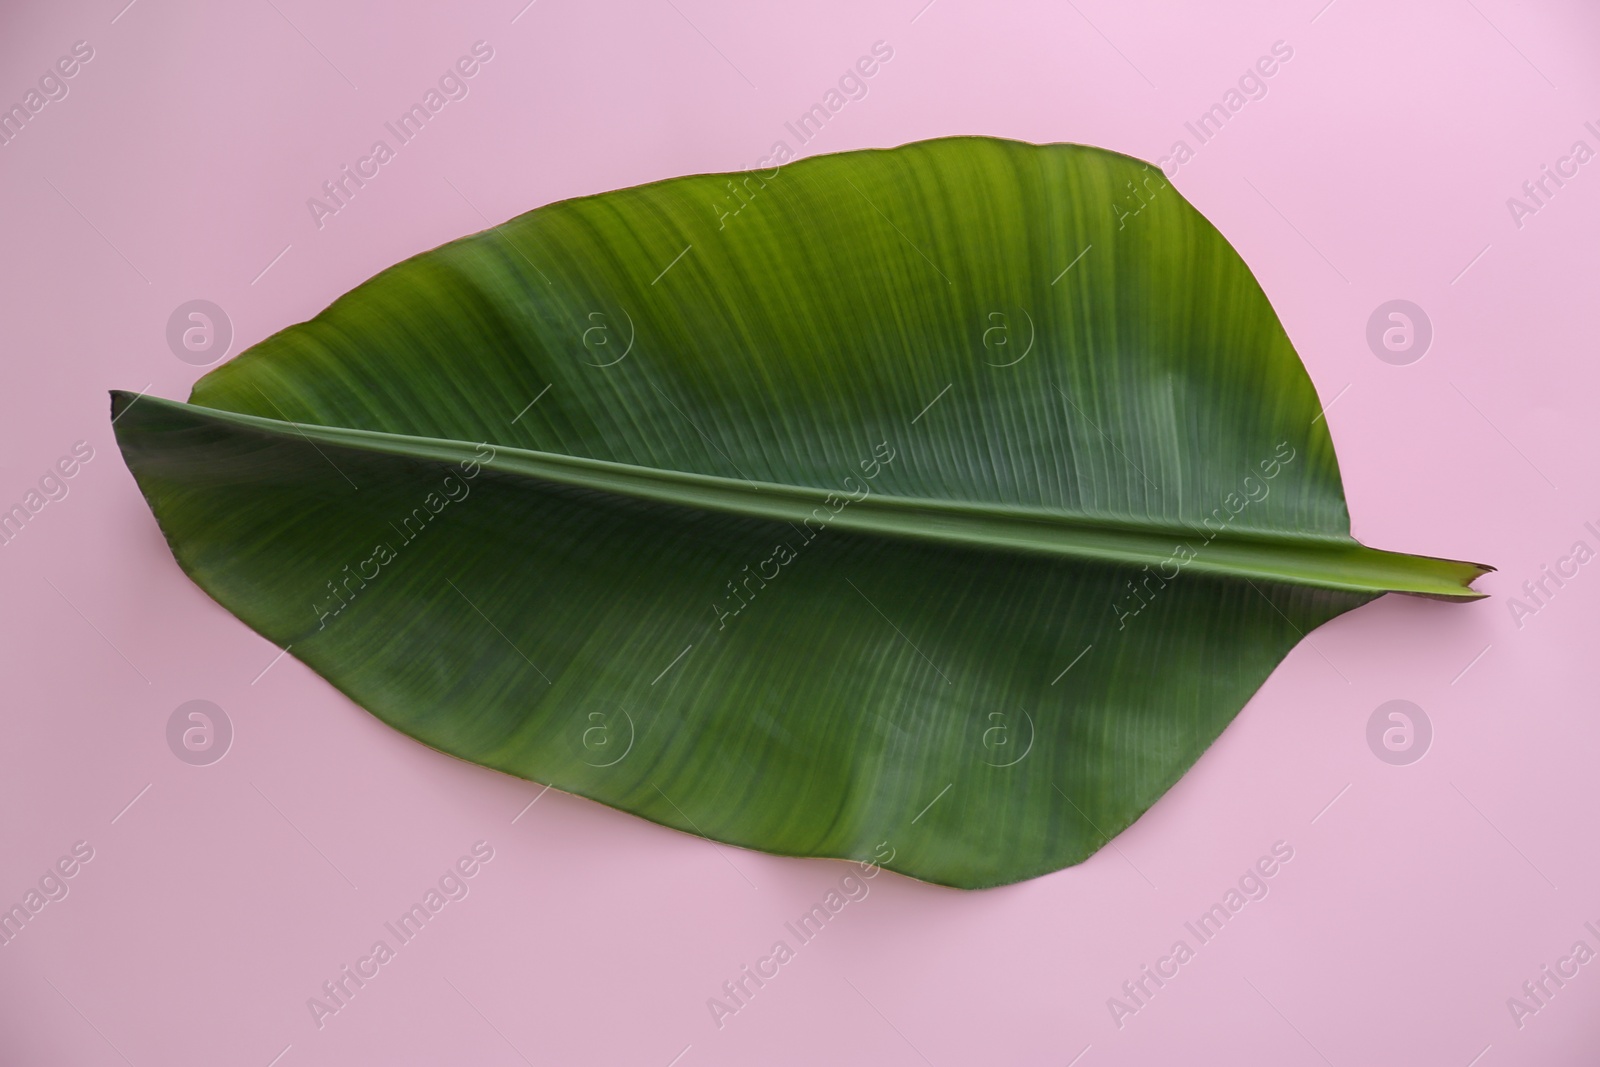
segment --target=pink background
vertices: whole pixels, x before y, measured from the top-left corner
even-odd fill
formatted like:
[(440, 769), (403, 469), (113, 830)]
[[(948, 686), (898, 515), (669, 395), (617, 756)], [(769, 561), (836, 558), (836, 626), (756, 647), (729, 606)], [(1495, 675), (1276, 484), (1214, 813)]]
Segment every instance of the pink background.
[[(1591, 420), (1600, 163), (1589, 164), (1519, 229), (1505, 202), (1600, 119), (1599, 14), (1580, 0), (1472, 0), (1155, 3), (816, 2), (481, 0), (453, 5), (173, 0), (7, 3), (0, 17), (0, 102), (11, 103), (80, 38), (95, 56), (1, 154), (0, 509), (12, 505), (80, 438), (96, 456), (0, 555), (4, 744), (0, 751), (0, 906), (10, 906), (80, 839), (95, 856), (0, 954), (0, 1059), (13, 1064), (646, 1064), (981, 1063), (1580, 1064), (1600, 1053), (1600, 962), (1588, 965), (1519, 1029), (1505, 1001), (1600, 922), (1595, 637), (1600, 567), (1586, 568), (1519, 629), (1506, 599), (1600, 522)], [(883, 874), (720, 1030), (705, 1006), (848, 869), (713, 846), (552, 790), (485, 771), (425, 750), (362, 712), (288, 656), (247, 630), (179, 573), (114, 446), (104, 391), (115, 386), (181, 399), (200, 372), (168, 351), (166, 318), (184, 300), (215, 300), (233, 318), (236, 353), (403, 257), (549, 201), (678, 174), (749, 167), (879, 39), (895, 56), (803, 152), (832, 151), (962, 133), (1085, 142), (1155, 159), (1279, 39), (1294, 57), (1174, 179), (1256, 269), (1325, 398), (1359, 538), (1377, 546), (1495, 563), (1487, 600), (1466, 608), (1392, 596), (1339, 619), (1302, 642), (1189, 775), (1146, 817), (1084, 865), (1006, 889), (966, 894)], [(346, 209), (316, 228), (305, 202), (480, 38), (495, 59)], [(477, 840), (496, 850), (471, 887), (319, 1030), (305, 1004)], [(1119, 1030), (1107, 1002), (1279, 839), (1296, 853), (1254, 902)], [(1379, 362), (1364, 340), (1368, 314), (1394, 297), (1422, 305), (1436, 330), (1426, 358), (1405, 367)], [(216, 701), (235, 725), (231, 752), (205, 768), (179, 762), (164, 739), (168, 715), (191, 698)], [(1409, 767), (1382, 763), (1366, 745), (1367, 717), (1389, 699), (1414, 700), (1434, 723), (1433, 749)]]

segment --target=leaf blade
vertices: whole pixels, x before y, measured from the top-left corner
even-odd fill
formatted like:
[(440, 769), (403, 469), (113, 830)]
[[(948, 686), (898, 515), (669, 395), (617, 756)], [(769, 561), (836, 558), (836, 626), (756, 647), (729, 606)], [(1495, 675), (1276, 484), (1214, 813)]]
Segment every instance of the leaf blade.
[(114, 398), (119, 442), (181, 565), (212, 596), (385, 721), (433, 747), (719, 840), (786, 854), (872, 858), (889, 841), (892, 869), (958, 887), (999, 885), (1080, 861), (1143, 813), (1199, 756), (1304, 632), (1388, 589), (1466, 600), (1481, 566), (1369, 550), (1350, 538), (1339, 473), (1314, 390), (1259, 286), (1225, 240), (1170, 188), (1153, 190), (1132, 222), (1108, 209), (1120, 183), (1146, 180), (1138, 161), (1091, 149), (958, 139), (808, 160), (765, 177), (731, 219), (704, 210), (727, 177), (696, 176), (549, 206), (401, 264), (201, 379), (188, 405)]

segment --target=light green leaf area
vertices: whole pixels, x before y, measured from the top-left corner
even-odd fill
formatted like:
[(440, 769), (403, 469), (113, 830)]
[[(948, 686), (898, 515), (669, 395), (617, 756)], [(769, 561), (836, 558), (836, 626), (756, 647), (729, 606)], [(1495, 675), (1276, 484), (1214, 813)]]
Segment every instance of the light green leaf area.
[(1011, 883), (1082, 861), (1141, 815), (1192, 765), (1305, 632), (1389, 589), (1465, 601), (1482, 566), (1368, 550), (1352, 539), (1333, 447), (1312, 384), (1260, 287), (1233, 248), (1152, 167), (1097, 148), (960, 138), (813, 158), (770, 172), (693, 176), (551, 205), (401, 263), (200, 379), (188, 404), (114, 393), (118, 442), (181, 566), (213, 598), (385, 722), (436, 749), (715, 840), (781, 854), (872, 859), (919, 879), (968, 888)]

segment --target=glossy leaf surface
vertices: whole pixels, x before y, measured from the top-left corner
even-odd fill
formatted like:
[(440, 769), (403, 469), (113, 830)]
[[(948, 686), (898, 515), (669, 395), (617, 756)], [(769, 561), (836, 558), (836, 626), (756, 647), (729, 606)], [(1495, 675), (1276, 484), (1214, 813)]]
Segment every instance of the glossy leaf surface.
[(971, 888), (1013, 882), (1081, 861), (1139, 816), (1196, 760), (1305, 632), (1389, 589), (1464, 601), (1481, 566), (1369, 550), (1351, 539), (1338, 468), (1315, 390), (1261, 289), (1234, 249), (1152, 167), (1094, 148), (960, 138), (802, 160), (774, 172), (686, 177), (547, 206), (402, 263), (203, 377), (187, 404), (114, 393), (121, 448), (184, 570), (219, 602), (389, 724), (440, 750), (717, 840), (784, 854), (872, 859), (924, 880)]

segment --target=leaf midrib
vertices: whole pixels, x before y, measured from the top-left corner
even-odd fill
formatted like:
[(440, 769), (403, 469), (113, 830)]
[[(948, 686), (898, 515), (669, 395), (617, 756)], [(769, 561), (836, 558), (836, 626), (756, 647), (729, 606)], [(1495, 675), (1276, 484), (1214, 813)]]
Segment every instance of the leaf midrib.
[(1226, 531), (1218, 535), (1200, 527), (1072, 516), (1046, 510), (871, 494), (861, 497), (816, 487), (756, 482), (515, 448), (486, 442), (495, 456), (483, 460), (479, 444), (268, 418), (117, 391), (112, 394), (119, 414), (137, 401), (172, 412), (286, 439), (295, 439), (366, 452), (451, 463), (474, 462), (498, 472), (631, 498), (744, 517), (802, 524), (871, 536), (1141, 568), (1171, 578), (1178, 544), (1194, 552), (1181, 571), (1363, 593), (1399, 592), (1457, 600), (1481, 599), (1469, 583), (1488, 569), (1476, 564), (1371, 549), (1350, 538), (1283, 531)]

